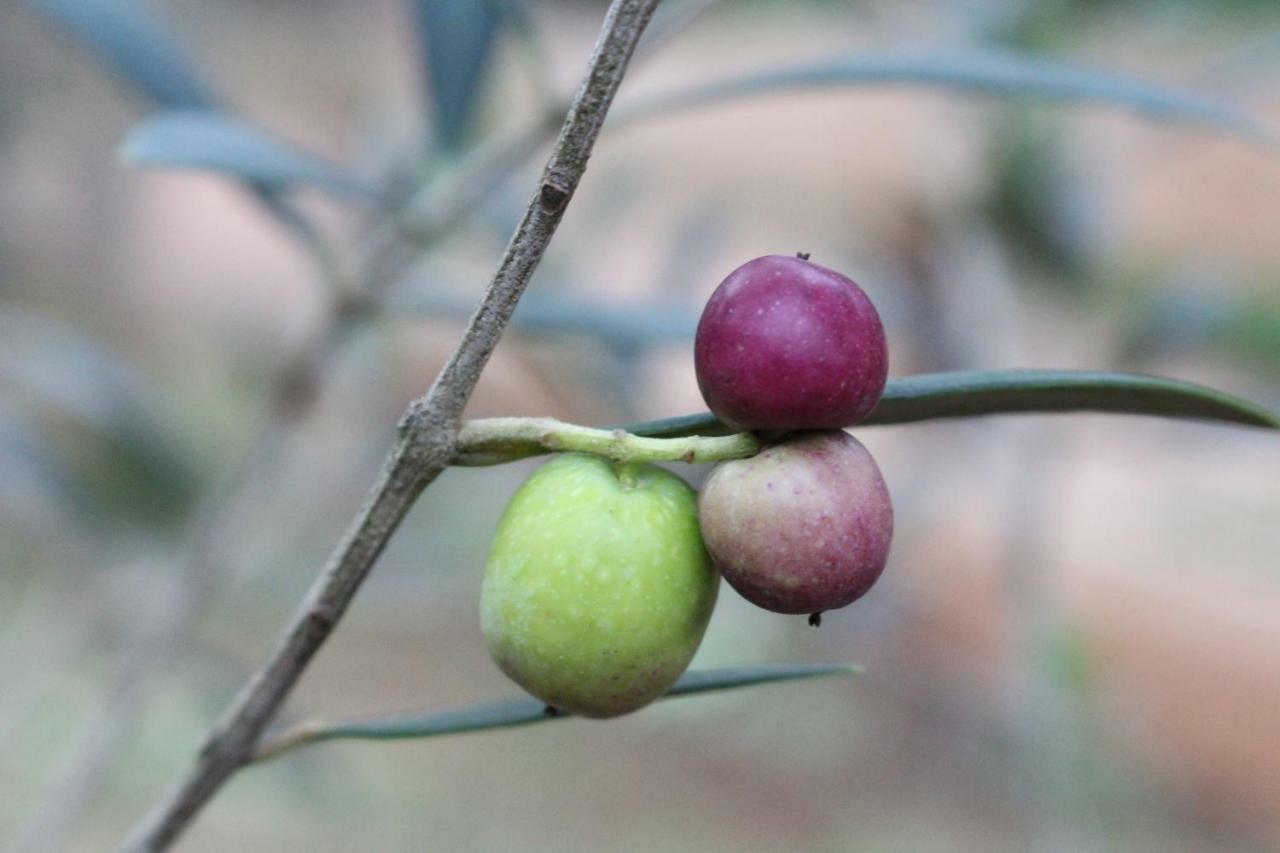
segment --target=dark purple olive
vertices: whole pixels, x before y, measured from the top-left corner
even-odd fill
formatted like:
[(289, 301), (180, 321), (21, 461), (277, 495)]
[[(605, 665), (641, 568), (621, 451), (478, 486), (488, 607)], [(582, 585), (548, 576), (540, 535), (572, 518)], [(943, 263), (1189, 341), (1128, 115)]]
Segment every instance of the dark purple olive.
[(767, 448), (755, 457), (726, 462), (717, 467), (705, 484), (698, 501), (703, 541), (721, 574), (743, 597), (763, 608), (780, 613), (819, 613), (844, 607), (864, 595), (880, 577), (887, 560), (893, 528), (893, 510), (888, 490), (874, 459), (861, 443), (842, 431), (800, 433), (784, 443)]
[(843, 275), (798, 257), (772, 255), (754, 259), (732, 272), (711, 295), (699, 322), (695, 344), (695, 367), (699, 387), (709, 408), (720, 419), (736, 429), (765, 430), (834, 429), (855, 425), (874, 408), (884, 389), (889, 364), (884, 329), (872, 302), (857, 284)]

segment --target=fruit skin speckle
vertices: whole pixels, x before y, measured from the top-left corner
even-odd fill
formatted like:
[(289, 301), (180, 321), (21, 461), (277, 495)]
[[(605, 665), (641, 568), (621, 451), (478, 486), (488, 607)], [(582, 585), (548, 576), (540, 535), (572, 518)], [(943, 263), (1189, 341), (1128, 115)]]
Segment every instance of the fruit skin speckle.
[(791, 430), (834, 429), (854, 425), (872, 411), (883, 392), (888, 374), (888, 353), (883, 325), (869, 298), (856, 283), (841, 274), (798, 257), (771, 255), (752, 260), (733, 271), (712, 294), (701, 316), (695, 339), (695, 368), (699, 387), (709, 408), (721, 421), (742, 430)]
[(802, 433), (751, 458), (722, 463), (705, 483), (699, 501), (702, 535), (716, 565), (731, 586), (752, 603), (774, 612), (815, 614), (844, 607), (864, 595), (879, 578), (887, 562), (893, 527), (893, 510), (887, 487), (871, 454), (856, 439), (841, 431)]
[(490, 652), (498, 667), (530, 693), (555, 708), (588, 717), (607, 718), (634, 711), (666, 693), (685, 670), (702, 640), (717, 596), (719, 579), (704, 548), (698, 524), (696, 493), (676, 475), (648, 464), (619, 464), (583, 454), (561, 454), (538, 469), (513, 496), (499, 524), (488, 559), (481, 595), (481, 624)]

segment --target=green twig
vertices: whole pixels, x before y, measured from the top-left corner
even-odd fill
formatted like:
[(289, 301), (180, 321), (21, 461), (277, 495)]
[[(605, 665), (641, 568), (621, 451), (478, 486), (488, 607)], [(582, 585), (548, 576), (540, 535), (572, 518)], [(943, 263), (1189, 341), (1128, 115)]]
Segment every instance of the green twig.
[(738, 433), (725, 436), (690, 436), (671, 438), (655, 438), (639, 436), (620, 429), (601, 429), (565, 423), (552, 418), (502, 417), (469, 421), (460, 430), (454, 466), (481, 466), (513, 461), (547, 452), (581, 452), (603, 456), (618, 462), (635, 462), (680, 461), (688, 463), (708, 463), (752, 456), (760, 450), (759, 442), (748, 433)]

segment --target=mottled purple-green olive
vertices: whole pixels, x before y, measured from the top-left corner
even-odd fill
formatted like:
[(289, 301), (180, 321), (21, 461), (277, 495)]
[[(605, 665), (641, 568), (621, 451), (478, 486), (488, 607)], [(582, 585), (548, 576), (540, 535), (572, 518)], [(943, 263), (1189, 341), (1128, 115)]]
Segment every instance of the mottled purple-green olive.
[(717, 568), (733, 588), (756, 605), (775, 612), (817, 614), (846, 606), (864, 595), (881, 575), (886, 563), (893, 529), (893, 511), (888, 490), (874, 459), (862, 444), (841, 430), (800, 433), (750, 458), (726, 462), (716, 468), (703, 487), (699, 501), (700, 521), (704, 540)]

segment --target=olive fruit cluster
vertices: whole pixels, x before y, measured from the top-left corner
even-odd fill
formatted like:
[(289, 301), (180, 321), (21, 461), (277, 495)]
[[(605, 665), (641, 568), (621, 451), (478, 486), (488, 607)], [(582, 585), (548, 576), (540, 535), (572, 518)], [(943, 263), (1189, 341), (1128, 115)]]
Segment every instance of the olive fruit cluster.
[(754, 431), (767, 445), (756, 457), (721, 463), (699, 495), (676, 475), (648, 464), (613, 462), (586, 454), (563, 453), (538, 469), (519, 489), (504, 512), (490, 550), (481, 596), (481, 624), (492, 658), (509, 677), (554, 709), (591, 717), (612, 717), (638, 709), (668, 691), (690, 663), (707, 627), (721, 575), (745, 598), (771, 611), (815, 614), (845, 606), (865, 594), (884, 568), (892, 530), (892, 510), (887, 489), (872, 457), (860, 443), (842, 431), (874, 409), (886, 383), (887, 357), (883, 328), (871, 302), (853, 281), (800, 257), (767, 256), (734, 270), (710, 298), (696, 332), (695, 363), (700, 390), (716, 417), (738, 429)]
[(884, 570), (892, 533), (893, 513), (886, 485), (870, 452), (841, 428), (856, 424), (874, 409), (886, 385), (888, 357), (883, 325), (869, 298), (855, 282), (802, 256), (765, 256), (738, 267), (713, 293), (699, 323), (695, 345), (695, 365), (700, 389), (713, 414), (731, 426), (783, 434), (778, 442), (754, 457), (720, 464), (706, 483), (700, 499), (701, 529), (714, 562), (731, 586), (754, 604), (775, 612), (819, 614), (848, 605), (866, 593)]

